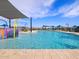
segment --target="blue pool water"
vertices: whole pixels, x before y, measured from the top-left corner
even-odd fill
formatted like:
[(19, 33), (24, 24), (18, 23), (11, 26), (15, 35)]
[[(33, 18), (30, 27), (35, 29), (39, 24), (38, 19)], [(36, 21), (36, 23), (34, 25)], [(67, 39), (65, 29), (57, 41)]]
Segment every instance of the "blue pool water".
[(46, 31), (39, 31), (36, 33), (22, 33), (18, 35), (20, 36), (15, 39), (9, 38), (10, 39), (0, 40), (0, 48), (5, 49), (79, 49), (79, 36), (78, 35), (63, 33), (64, 32), (60, 32)]

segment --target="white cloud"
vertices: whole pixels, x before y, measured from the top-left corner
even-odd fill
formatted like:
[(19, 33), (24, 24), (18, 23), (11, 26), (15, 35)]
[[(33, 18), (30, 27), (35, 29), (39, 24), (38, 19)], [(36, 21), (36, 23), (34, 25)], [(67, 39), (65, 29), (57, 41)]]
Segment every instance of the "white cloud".
[(50, 12), (50, 8), (52, 4), (53, 4), (55, 0), (9, 0), (17, 9), (25, 15), (31, 17), (37, 18), (38, 17), (43, 17), (51, 15), (52, 15), (56, 15), (52, 13), (52, 14)]
[(79, 0), (75, 0), (75, 2), (74, 3), (70, 5), (66, 5), (60, 8), (58, 11), (59, 14), (64, 14), (65, 17), (72, 17), (79, 16)]

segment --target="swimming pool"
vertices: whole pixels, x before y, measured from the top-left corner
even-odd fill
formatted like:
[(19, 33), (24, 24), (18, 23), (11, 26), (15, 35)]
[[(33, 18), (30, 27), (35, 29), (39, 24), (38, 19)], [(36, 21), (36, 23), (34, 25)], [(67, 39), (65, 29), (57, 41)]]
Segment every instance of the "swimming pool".
[(62, 32), (46, 31), (39, 31), (35, 33), (22, 33), (18, 35), (20, 36), (15, 39), (10, 38), (8, 39), (0, 40), (0, 48), (3, 49), (79, 49), (79, 36), (77, 35), (64, 33)]

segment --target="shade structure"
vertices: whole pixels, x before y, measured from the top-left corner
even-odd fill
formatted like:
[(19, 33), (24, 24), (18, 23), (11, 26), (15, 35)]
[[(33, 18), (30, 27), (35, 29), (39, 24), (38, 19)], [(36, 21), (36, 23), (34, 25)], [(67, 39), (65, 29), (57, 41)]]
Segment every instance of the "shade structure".
[(18, 10), (7, 0), (0, 0), (0, 16), (2, 16), (10, 19), (17, 18), (26, 18), (26, 16), (24, 15)]
[[(9, 28), (11, 28), (11, 20), (9, 19), (21, 18), (28, 18), (28, 17), (24, 15), (18, 10), (7, 0), (0, 0), (0, 16), (2, 16), (8, 18), (9, 20)], [(16, 31), (16, 26), (15, 25), (17, 24), (14, 24), (14, 37), (15, 39)], [(31, 26), (31, 28), (32, 28), (32, 27)]]

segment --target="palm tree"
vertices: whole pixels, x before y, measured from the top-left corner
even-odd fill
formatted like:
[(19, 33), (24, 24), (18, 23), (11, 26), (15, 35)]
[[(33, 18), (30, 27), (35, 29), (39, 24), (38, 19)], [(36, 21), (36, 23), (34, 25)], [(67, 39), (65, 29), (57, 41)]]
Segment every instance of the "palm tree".
[(77, 28), (77, 25), (73, 25), (75, 26), (72, 26), (71, 30), (72, 28), (72, 31), (75, 31), (75, 28)]
[(63, 27), (60, 25), (58, 25), (57, 28), (59, 30)]
[(76, 28), (77, 26), (78, 25), (74, 25), (73, 28)]
[(77, 32), (79, 32), (79, 26), (77, 26), (74, 31)]
[(52, 27), (52, 30), (56, 29), (53, 27), (55, 26), (50, 26)]
[(42, 29), (46, 29), (46, 26), (44, 25), (43, 24)]

